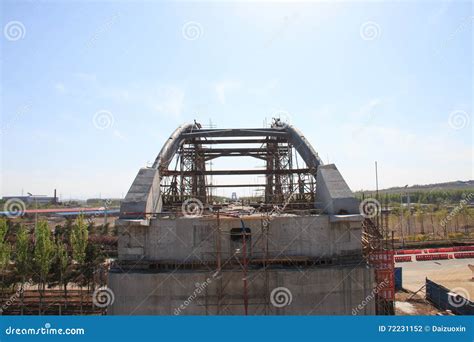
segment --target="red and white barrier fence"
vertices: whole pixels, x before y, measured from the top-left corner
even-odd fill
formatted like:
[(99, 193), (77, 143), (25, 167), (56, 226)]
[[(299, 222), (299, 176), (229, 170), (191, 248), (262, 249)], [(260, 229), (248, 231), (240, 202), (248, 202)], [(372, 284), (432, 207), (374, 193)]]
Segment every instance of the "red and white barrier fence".
[(412, 256), (410, 255), (406, 256), (395, 256), (395, 262), (411, 262), (412, 260)]
[(418, 261), (437, 260), (444, 260), (449, 259), (449, 255), (447, 253), (445, 254), (428, 254), (416, 255), (416, 260)]
[(473, 258), (474, 258), (474, 252), (465, 252), (463, 253), (454, 253), (454, 258), (456, 259)]

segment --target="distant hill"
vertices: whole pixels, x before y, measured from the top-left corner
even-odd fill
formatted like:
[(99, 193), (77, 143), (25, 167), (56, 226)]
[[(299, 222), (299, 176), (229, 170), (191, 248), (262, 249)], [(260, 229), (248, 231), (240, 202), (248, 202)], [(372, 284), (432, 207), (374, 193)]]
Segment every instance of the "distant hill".
[[(469, 180), (467, 181), (455, 181), (442, 183), (438, 183), (423, 185), (414, 185), (406, 187), (393, 187), (385, 189), (380, 189), (379, 192), (381, 194), (394, 194), (402, 192), (406, 193), (407, 192), (427, 192), (439, 190), (439, 191), (454, 190), (462, 190), (460, 191), (473, 190), (474, 192), (474, 180)], [(375, 190), (360, 190), (355, 193), (371, 192), (375, 192)]]

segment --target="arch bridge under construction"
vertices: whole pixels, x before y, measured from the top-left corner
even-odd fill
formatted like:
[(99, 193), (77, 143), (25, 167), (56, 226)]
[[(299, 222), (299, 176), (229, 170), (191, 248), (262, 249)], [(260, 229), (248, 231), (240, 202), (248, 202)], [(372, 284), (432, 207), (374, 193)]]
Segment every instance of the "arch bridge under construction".
[[(119, 218), (116, 223), (119, 228), (119, 256), (109, 275), (109, 286), (115, 294), (115, 301), (109, 309), (109, 314), (206, 315), (254, 315), (285, 314), (298, 315), (393, 314), (393, 254), (384, 242), (385, 231), (379, 217), (365, 214), (335, 164), (324, 165), (314, 148), (297, 128), (275, 119), (268, 128), (219, 129), (202, 127), (199, 123), (183, 124), (174, 131), (161, 149), (152, 166), (140, 169), (121, 206)], [(232, 169), (214, 170), (210, 166), (213, 159), (230, 157), (252, 157), (264, 163), (264, 167), (257, 169)], [(219, 188), (253, 188), (261, 190), (256, 196), (236, 201), (216, 197), (212, 189)], [(238, 175), (261, 175), (264, 181), (249, 184), (212, 182), (214, 176), (235, 179)]]

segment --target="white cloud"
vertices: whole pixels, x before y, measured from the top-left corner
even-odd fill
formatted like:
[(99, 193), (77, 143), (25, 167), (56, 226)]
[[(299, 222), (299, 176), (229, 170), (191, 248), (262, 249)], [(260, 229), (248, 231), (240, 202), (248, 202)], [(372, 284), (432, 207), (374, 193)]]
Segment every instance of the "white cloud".
[(331, 109), (329, 105), (326, 104), (315, 110), (310, 112), (309, 115), (311, 119), (315, 119), (322, 122), (331, 118), (334, 114), (333, 110)]
[(115, 100), (116, 101), (130, 101), (135, 99), (139, 101), (142, 101), (141, 94), (132, 94), (130, 90), (125, 88), (111, 87), (102, 86), (98, 86), (98, 90), (97, 94), (103, 97)]
[(176, 118), (181, 116), (184, 106), (184, 102), (185, 94), (183, 90), (177, 87), (173, 86), (167, 86), (165, 87), (161, 87), (156, 93), (156, 99), (152, 100), (153, 104), (152, 105), (154, 109), (163, 114), (167, 116), (171, 116)]
[[(373, 98), (351, 112), (345, 120), (336, 121), (341, 109), (336, 106), (324, 106), (319, 111), (308, 112), (320, 125), (331, 127), (329, 133), (321, 129), (307, 131), (302, 125), (302, 131), (326, 162), (328, 153), (330, 153), (330, 162), (337, 165), (350, 187), (354, 189), (375, 189), (374, 161), (378, 161), (379, 169), (379, 187), (384, 188), (409, 184), (423, 184), (472, 179), (473, 152), (470, 144), (446, 124), (435, 125), (431, 124), (423, 128), (398, 122), (392, 118), (397, 117), (395, 97)], [(376, 120), (383, 116), (386, 120)]]
[(279, 87), (279, 80), (277, 79), (271, 79), (265, 83), (261, 86), (253, 87), (249, 89), (249, 93), (259, 96), (263, 96), (270, 95), (272, 91), (273, 91)]
[(449, 9), (453, 1), (454, 0), (443, 0), (445, 1), (438, 2), (434, 2), (434, 5), (437, 6), (435, 9), (430, 12), (428, 12), (428, 21), (430, 24), (434, 24), (438, 22), (439, 22)]
[(119, 87), (109, 87), (99, 86), (98, 93), (102, 97), (111, 99), (115, 101), (121, 101), (131, 103), (137, 103), (149, 107), (150, 109), (159, 113), (166, 117), (179, 118), (183, 112), (185, 101), (185, 92), (182, 88), (172, 85), (165, 85), (163, 86), (136, 86), (127, 88)]
[(74, 77), (82, 81), (97, 82), (97, 76), (94, 74), (87, 73), (81, 72), (76, 72), (78, 73), (73, 73), (73, 77)]
[(224, 81), (218, 82), (215, 86), (215, 90), (220, 103), (225, 104), (226, 104), (226, 93), (230, 91), (240, 89), (241, 87), (241, 83), (242, 82), (226, 80), (228, 81)]
[(76, 73), (72, 76), (89, 85), (88, 89), (100, 98), (107, 99), (119, 102), (135, 103), (146, 106), (155, 111), (168, 117), (179, 118), (182, 114), (184, 108), (185, 92), (182, 88), (174, 85), (165, 85), (147, 84), (124, 86), (111, 86), (102, 84), (94, 74), (82, 73)]
[(376, 125), (370, 125), (363, 127), (363, 133), (355, 136), (345, 133), (354, 131), (356, 126), (349, 124), (341, 127), (339, 134), (340, 143), (333, 146), (332, 155), (337, 156), (339, 162), (346, 166), (348, 178), (355, 189), (366, 188), (373, 188), (373, 170), (374, 160), (378, 161), (383, 170), (380, 174), (380, 188), (408, 184), (424, 184), (461, 179), (470, 179), (472, 154), (471, 148), (460, 141), (447, 138), (448, 131), (439, 130), (421, 133), (412, 131), (408, 128), (387, 127)]
[(374, 110), (383, 103), (383, 100), (379, 98), (375, 98), (370, 100), (362, 106), (356, 111), (352, 113), (352, 116), (356, 119), (366, 119), (370, 118), (374, 116)]
[(126, 140), (125, 136), (120, 132), (122, 131), (120, 131), (116, 129), (116, 130), (113, 131), (113, 135), (119, 139), (122, 140), (126, 141), (124, 140)]
[(65, 93), (66, 91), (65, 85), (61, 82), (58, 82), (54, 84), (54, 86), (55, 90), (59, 93)]

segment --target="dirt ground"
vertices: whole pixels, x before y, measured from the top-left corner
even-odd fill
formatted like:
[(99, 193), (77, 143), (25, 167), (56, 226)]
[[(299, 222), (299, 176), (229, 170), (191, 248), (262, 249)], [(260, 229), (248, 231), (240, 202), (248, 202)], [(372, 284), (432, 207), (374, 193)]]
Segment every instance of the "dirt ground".
[(396, 293), (395, 298), (395, 315), (436, 315), (440, 313), (447, 314), (436, 308), (429, 302), (424, 298), (424, 292), (412, 296), (412, 293), (401, 291)]

